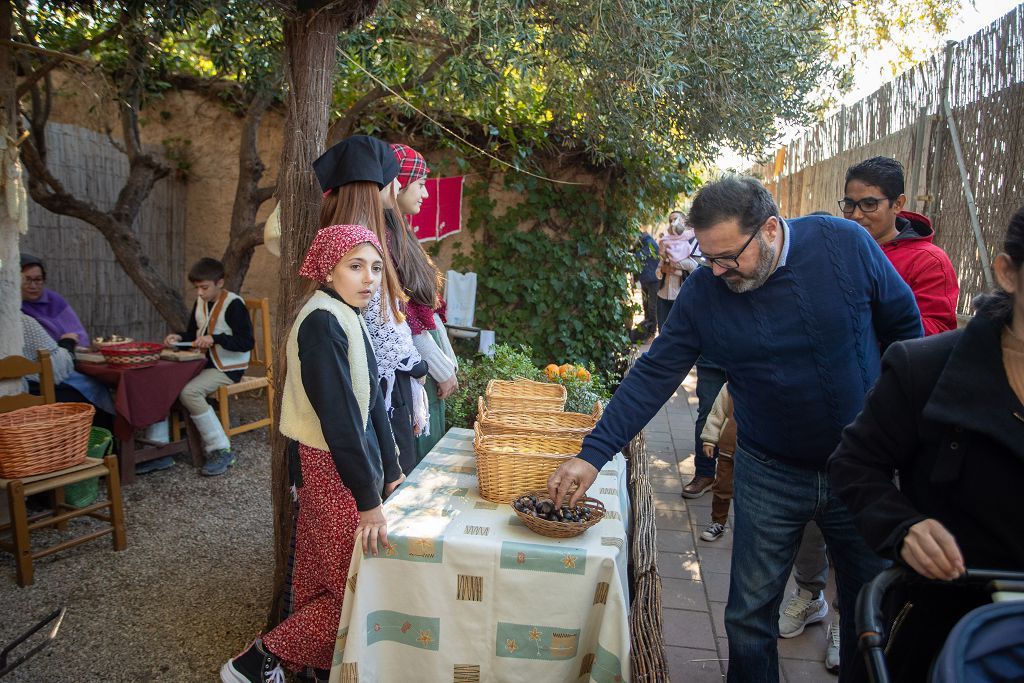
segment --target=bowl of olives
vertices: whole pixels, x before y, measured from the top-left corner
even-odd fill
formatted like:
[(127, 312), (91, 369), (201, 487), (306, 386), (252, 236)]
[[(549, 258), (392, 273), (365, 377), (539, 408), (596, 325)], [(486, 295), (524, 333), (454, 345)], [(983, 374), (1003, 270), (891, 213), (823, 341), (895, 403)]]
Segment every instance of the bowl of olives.
[(511, 504), (512, 508), (525, 525), (533, 531), (544, 536), (559, 538), (567, 538), (579, 535), (603, 519), (606, 507), (598, 500), (587, 497), (580, 498), (575, 506), (569, 507), (569, 495), (562, 501), (562, 505), (556, 506), (546, 491), (526, 493), (514, 499)]

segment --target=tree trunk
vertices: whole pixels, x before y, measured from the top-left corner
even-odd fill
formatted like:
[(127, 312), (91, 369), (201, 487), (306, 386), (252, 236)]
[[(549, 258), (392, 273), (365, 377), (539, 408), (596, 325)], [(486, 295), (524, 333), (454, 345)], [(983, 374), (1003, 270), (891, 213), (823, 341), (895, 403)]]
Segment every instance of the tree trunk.
[[(0, 189), (0, 358), (23, 353), (23, 330), (20, 312), (21, 306), (18, 220), (9, 216), (7, 194)], [(0, 140), (0, 173), (5, 173), (9, 163), (18, 159), (14, 143), (17, 138), (15, 89), (16, 79), (12, 50), (9, 46), (12, 32), (12, 7), (9, 0), (3, 0), (0, 4), (0, 65), (0, 122), (2, 122), (4, 139)], [(0, 381), (0, 395), (20, 392), (20, 381)]]
[(228, 243), (222, 258), (226, 274), (226, 288), (236, 293), (240, 290), (250, 264), (256, 246), (263, 243), (262, 227), (256, 224), (255, 219), (261, 204), (272, 196), (274, 188), (260, 188), (259, 183), (265, 171), (265, 167), (259, 155), (257, 139), (261, 119), (271, 103), (273, 94), (269, 90), (257, 94), (250, 103), (246, 113), (240, 144), (239, 157), (239, 174), (232, 214)]
[[(299, 307), (302, 284), (297, 274), (298, 268), (318, 228), (321, 193), (311, 164), (325, 149), (338, 35), (346, 26), (346, 17), (331, 9), (290, 15), (284, 22), (285, 72), (287, 86), (286, 113), (278, 195), (281, 199), (281, 281), (276, 315), (274, 381), (278, 415), (285, 377), (285, 344), (291, 323)], [(272, 626), (280, 622), (292, 524), (291, 517), (292, 506), (284, 436), (275, 431), (272, 447), (272, 493), (274, 517), (275, 567), (273, 599), (267, 623)]]
[(50, 173), (31, 140), (27, 139), (22, 145), (21, 156), (29, 176), (29, 192), (36, 202), (51, 212), (80, 219), (96, 227), (109, 244), (120, 266), (173, 329), (183, 331), (187, 324), (187, 312), (181, 292), (171, 287), (156, 270), (131, 227), (154, 184), (167, 174), (167, 169), (148, 155), (141, 154), (131, 157), (129, 176), (121, 190), (114, 208), (110, 213), (104, 212), (91, 203), (77, 198), (66, 192), (61, 183)]

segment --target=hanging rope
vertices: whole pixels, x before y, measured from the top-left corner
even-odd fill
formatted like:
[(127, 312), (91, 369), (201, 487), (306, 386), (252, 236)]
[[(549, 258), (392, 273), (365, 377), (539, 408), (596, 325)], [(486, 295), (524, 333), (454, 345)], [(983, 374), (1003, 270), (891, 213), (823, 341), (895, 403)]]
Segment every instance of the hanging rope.
[(534, 173), (520, 168), (498, 157), (470, 142), (440, 122), (418, 108), (360, 64), (344, 50), (339, 47), (337, 51), (354, 66), (378, 85), (395, 97), (412, 110), (433, 123), (449, 135), (479, 153), (515, 171), (544, 181), (558, 184), (583, 186), (585, 183), (555, 179)]

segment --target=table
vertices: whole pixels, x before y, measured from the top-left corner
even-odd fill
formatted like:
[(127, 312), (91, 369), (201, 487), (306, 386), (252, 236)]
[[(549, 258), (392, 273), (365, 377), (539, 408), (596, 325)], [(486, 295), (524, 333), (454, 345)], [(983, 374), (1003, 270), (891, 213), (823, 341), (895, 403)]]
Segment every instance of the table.
[(607, 506), (606, 518), (580, 536), (566, 539), (546, 538), (527, 529), (509, 506), (491, 503), (479, 497), (471, 430), (451, 429), (385, 504), (391, 547), (376, 558), (356, 552), (350, 566), (330, 683), (415, 680), (472, 683), (483, 681), (546, 683), (561, 681), (629, 681), (628, 563), (626, 465), (621, 454), (601, 471), (589, 493)]
[(114, 436), (119, 442), (119, 468), (122, 485), (134, 484), (136, 478), (135, 469), (136, 464), (179, 453), (190, 448), (185, 440), (139, 449), (136, 445), (134, 435), (135, 430), (144, 428), (167, 417), (180, 392), (189, 381), (200, 373), (205, 365), (205, 358), (188, 361), (172, 361), (160, 360), (155, 365), (145, 368), (115, 368), (102, 363), (76, 362), (76, 369), (80, 372), (95, 378), (111, 387), (115, 387), (115, 407)]

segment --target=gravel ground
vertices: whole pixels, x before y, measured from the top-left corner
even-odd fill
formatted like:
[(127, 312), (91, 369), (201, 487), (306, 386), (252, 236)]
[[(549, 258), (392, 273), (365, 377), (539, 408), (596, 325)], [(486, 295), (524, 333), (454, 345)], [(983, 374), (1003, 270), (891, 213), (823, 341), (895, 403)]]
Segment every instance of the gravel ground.
[[(108, 536), (35, 561), (35, 583), (22, 589), (16, 585), (13, 556), (0, 551), (0, 645), (7, 643), (57, 607), (67, 606), (67, 615), (55, 642), (2, 680), (7, 681), (96, 683), (160, 681), (215, 681), (220, 664), (243, 648), (261, 628), (269, 602), (273, 567), (269, 451), (266, 428), (232, 438), (239, 462), (222, 477), (202, 478), (186, 455), (179, 456), (173, 468), (139, 477), (135, 485), (123, 488), (128, 549), (113, 553)], [(255, 414), (262, 404), (254, 398), (232, 402), (232, 412)], [(36, 533), (34, 547), (60, 536), (58, 532)], [(72, 530), (93, 522), (73, 519)]]

